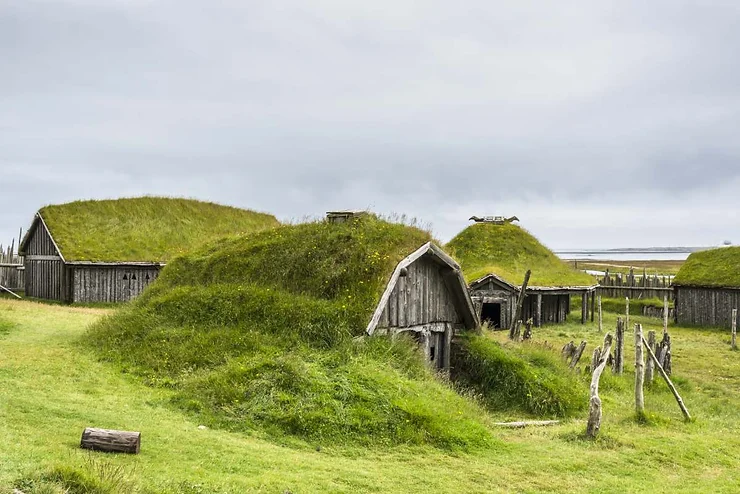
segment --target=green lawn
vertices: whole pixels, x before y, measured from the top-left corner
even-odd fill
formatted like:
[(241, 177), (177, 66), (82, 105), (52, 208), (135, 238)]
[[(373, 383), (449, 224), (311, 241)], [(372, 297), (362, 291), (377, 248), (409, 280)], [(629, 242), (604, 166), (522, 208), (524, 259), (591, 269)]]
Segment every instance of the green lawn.
[[(549, 428), (493, 431), (498, 440), (490, 448), (461, 453), (446, 453), (432, 447), (336, 447), (293, 441), (277, 445), (258, 432), (247, 434), (198, 429), (199, 422), (169, 406), (170, 391), (148, 387), (110, 364), (100, 363), (77, 342), (90, 324), (109, 311), (4, 300), (0, 300), (0, 492), (7, 491), (20, 479), (30, 479), (57, 466), (106, 465), (104, 472), (122, 465), (133, 483), (144, 492), (493, 492), (736, 492), (740, 477), (740, 427), (737, 412), (740, 408), (740, 352), (729, 351), (729, 334), (711, 330), (672, 328), (674, 378), (695, 421), (684, 424), (676, 402), (661, 381), (646, 390), (645, 401), (650, 423), (644, 426), (633, 421), (632, 367), (627, 360), (627, 375), (615, 378), (606, 370), (602, 383), (604, 414), (601, 439), (594, 444), (577, 438), (586, 426), (582, 418)], [(78, 448), (81, 431), (90, 426), (142, 431), (142, 453), (136, 457), (83, 452)], [(569, 339), (589, 341), (585, 359), (603, 336), (591, 325), (568, 324), (536, 330), (535, 341), (547, 341), (557, 350)], [(659, 330), (660, 320), (634, 317), (650, 328)], [(606, 314), (605, 325), (612, 329), (616, 316)], [(626, 355), (633, 355), (632, 337), (627, 338)], [(504, 340), (503, 332), (490, 337)]]

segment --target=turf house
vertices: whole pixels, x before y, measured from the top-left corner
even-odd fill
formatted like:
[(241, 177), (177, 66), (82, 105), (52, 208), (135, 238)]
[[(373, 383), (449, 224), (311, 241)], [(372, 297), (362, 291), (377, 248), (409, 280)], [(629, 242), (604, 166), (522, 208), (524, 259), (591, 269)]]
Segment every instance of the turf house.
[(581, 322), (585, 323), (589, 315), (593, 321), (595, 294), (597, 284), (595, 279), (589, 275), (571, 268), (527, 231), (509, 222), (478, 222), (466, 228), (447, 244), (446, 248), (459, 262), (469, 283), (469, 290), (480, 320), (495, 328), (508, 328), (514, 317), (526, 271), (531, 269), (531, 275), (522, 307), (521, 321), (532, 319), (534, 325), (564, 322), (570, 312), (570, 301), (572, 296), (581, 296)]
[(80, 201), (59, 205), (46, 206), (37, 212), (20, 245), (19, 252), (24, 256), (25, 296), (70, 303), (123, 302), (136, 298), (159, 275), (160, 270), (170, 258), (213, 238), (277, 226), (277, 220), (271, 215), (216, 204), (184, 199), (143, 197), (100, 201)]
[(732, 310), (740, 308), (740, 247), (722, 247), (715, 249), (692, 253), (682, 266), (673, 281), (675, 300), (675, 317), (678, 324), (705, 326), (731, 328)]

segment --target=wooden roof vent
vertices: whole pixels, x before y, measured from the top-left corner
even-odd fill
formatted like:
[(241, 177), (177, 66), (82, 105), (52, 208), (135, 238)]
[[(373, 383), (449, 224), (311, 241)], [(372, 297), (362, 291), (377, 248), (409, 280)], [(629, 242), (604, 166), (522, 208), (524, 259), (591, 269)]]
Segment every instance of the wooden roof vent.
[(329, 223), (344, 223), (352, 219), (360, 217), (368, 214), (367, 211), (361, 210), (344, 210), (342, 211), (328, 211), (326, 214), (326, 218)]

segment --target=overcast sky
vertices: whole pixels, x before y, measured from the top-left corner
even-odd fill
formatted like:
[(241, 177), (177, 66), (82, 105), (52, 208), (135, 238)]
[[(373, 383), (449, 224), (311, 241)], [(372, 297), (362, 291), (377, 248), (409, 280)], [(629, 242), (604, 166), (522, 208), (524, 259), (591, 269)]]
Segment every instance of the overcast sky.
[(404, 213), (432, 224), (435, 234), (444, 241), (466, 226), (469, 215), (518, 215), (523, 225), (552, 248), (717, 244), (727, 239), (740, 244), (740, 1), (566, 1), (292, 1), (0, 0), (0, 242), (7, 243), (42, 205), (84, 198), (107, 198), (148, 194), (191, 197), (270, 212), (285, 220), (321, 215), (326, 210), (355, 208)]

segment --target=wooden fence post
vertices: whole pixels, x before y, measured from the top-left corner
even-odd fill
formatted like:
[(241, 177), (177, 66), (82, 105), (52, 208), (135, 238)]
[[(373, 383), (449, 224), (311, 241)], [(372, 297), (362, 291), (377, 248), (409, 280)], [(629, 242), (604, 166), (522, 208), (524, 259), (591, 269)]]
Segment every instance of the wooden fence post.
[(731, 349), (733, 350), (737, 350), (736, 338), (737, 326), (737, 309), (733, 309), (732, 312), (732, 319), (731, 342)]
[(581, 324), (585, 324), (587, 320), (588, 314), (588, 292), (584, 292), (582, 293), (581, 316)]
[(613, 373), (620, 375), (623, 373), (624, 356), (624, 331), (625, 327), (621, 317), (617, 319), (616, 334), (615, 352), (613, 366)]
[(664, 334), (667, 333), (668, 321), (668, 316), (669, 310), (668, 303), (668, 299), (667, 295), (664, 295), (664, 299), (663, 322), (663, 330)]
[(630, 327), (629, 314), (630, 316), (630, 304), (629, 297), (626, 297), (626, 305), (625, 312), (626, 316), (625, 321), (625, 327), (628, 328)]
[(595, 290), (591, 293), (590, 298), (591, 304), (590, 313), (591, 311), (590, 320), (593, 324), (594, 320), (595, 304), (596, 296), (596, 292)]
[(635, 412), (639, 415), (644, 413), (644, 396), (643, 392), (644, 378), (644, 364), (642, 346), (642, 328), (641, 324), (635, 324)]
[(600, 294), (598, 297), (598, 323), (599, 333), (603, 332), (603, 325), (602, 304), (602, 298)]
[(598, 435), (602, 416), (601, 401), (598, 392), (600, 377), (605, 367), (611, 350), (612, 340), (612, 335), (607, 333), (601, 350), (597, 348), (594, 352), (592, 362), (593, 372), (590, 387), (589, 416), (586, 431), (587, 437), (594, 438)]
[(650, 358), (654, 361), (656, 367), (668, 386), (677, 401), (686, 420), (691, 420), (691, 417), (686, 407), (672, 382), (663, 368), (655, 355), (650, 348), (646, 341), (642, 337), (642, 342), (647, 347), (649, 354)]
[(531, 270), (527, 270), (525, 274), (524, 280), (521, 288), (520, 295), (517, 302), (516, 311), (510, 328), (509, 339), (515, 339), (515, 336), (518, 331), (518, 326), (521, 322), (520, 320), (524, 299), (526, 296), (526, 290), (531, 274)]
[[(652, 383), (654, 378), (654, 374), (653, 370), (654, 368), (652, 359), (648, 359), (647, 361), (645, 373), (645, 382)], [(656, 343), (656, 338), (655, 331), (649, 331), (648, 333), (647, 344), (651, 349), (655, 349)]]

